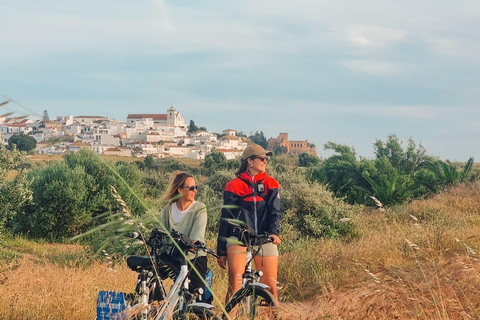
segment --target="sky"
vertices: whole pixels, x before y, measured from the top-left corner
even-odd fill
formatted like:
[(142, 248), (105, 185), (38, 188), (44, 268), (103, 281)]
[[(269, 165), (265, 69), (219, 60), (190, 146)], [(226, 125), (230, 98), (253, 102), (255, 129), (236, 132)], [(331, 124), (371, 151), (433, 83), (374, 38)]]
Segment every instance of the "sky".
[(480, 1), (450, 0), (366, 0), (362, 1), (328, 0), (216, 0), (134, 0), (77, 1), (61, 0), (1, 0), (0, 7), (0, 101), (11, 99), (10, 103), (0, 107), (0, 114), (14, 111), (17, 116), (40, 117), (46, 109), (51, 119), (61, 115), (99, 115), (125, 121), (129, 113), (164, 113), (173, 105), (185, 119), (214, 132), (231, 129), (249, 134), (262, 130), (267, 138), (286, 132), (291, 140), (306, 140), (315, 144), (321, 158), (332, 154), (322, 146), (329, 141), (353, 147), (359, 157), (374, 158), (374, 141), (385, 140), (393, 133), (406, 145), (410, 138), (424, 147), (429, 155), (452, 161), (480, 160)]

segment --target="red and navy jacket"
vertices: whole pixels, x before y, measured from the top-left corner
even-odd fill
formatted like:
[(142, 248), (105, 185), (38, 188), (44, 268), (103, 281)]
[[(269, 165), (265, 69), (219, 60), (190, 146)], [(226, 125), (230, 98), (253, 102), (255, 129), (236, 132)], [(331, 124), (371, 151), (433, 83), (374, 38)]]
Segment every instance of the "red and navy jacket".
[[(281, 218), (280, 206), (279, 183), (273, 178), (268, 176), (266, 172), (260, 173), (253, 177), (247, 170), (227, 183), (224, 192), (224, 205), (236, 205), (237, 209), (229, 209), (223, 208), (222, 211), (219, 232), (217, 242), (217, 254), (220, 256), (226, 256), (226, 238), (233, 236), (239, 237), (239, 233), (237, 229), (222, 219), (225, 218), (237, 219), (245, 222), (259, 234), (266, 233), (275, 235), (279, 235), (280, 216)], [(264, 192), (259, 191), (258, 185), (263, 184), (264, 188)]]

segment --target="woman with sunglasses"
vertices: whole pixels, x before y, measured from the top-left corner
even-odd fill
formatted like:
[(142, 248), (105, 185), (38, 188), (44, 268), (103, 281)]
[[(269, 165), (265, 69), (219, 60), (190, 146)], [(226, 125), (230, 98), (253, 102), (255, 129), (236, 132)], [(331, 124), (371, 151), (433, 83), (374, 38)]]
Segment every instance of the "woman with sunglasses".
[[(195, 241), (205, 242), (205, 234), (207, 219), (207, 211), (205, 205), (195, 200), (198, 188), (194, 178), (190, 174), (183, 172), (176, 172), (163, 198), (167, 204), (163, 209), (160, 218), (161, 227), (169, 231), (175, 230)], [(207, 258), (205, 252), (199, 251), (196, 260), (192, 262), (204, 279), (207, 271)], [(191, 271), (189, 277), (191, 281), (188, 289), (192, 292), (198, 288), (202, 288), (205, 292), (205, 285), (195, 272)], [(194, 259), (194, 253), (188, 253), (187, 259)], [(202, 301), (202, 297), (198, 300)]]
[(246, 248), (235, 244), (239, 237), (238, 231), (222, 218), (231, 218), (244, 221), (259, 234), (269, 233), (274, 242), (263, 245), (261, 251), (254, 259), (257, 270), (264, 272), (260, 281), (270, 287), (273, 295), (277, 299), (277, 288), (278, 252), (277, 245), (281, 243), (279, 236), (279, 229), (281, 213), (280, 208), (279, 183), (273, 178), (267, 175), (266, 168), (268, 160), (267, 156), (271, 156), (272, 152), (264, 150), (260, 145), (250, 145), (243, 152), (240, 168), (236, 173), (237, 177), (228, 182), (224, 191), (224, 205), (235, 205), (236, 209), (223, 208), (222, 212), (217, 243), (217, 253), (220, 257), (218, 261), (219, 266), (225, 269), (228, 264), (229, 285), (226, 300), (237, 290), (242, 286), (242, 276), (246, 260)]

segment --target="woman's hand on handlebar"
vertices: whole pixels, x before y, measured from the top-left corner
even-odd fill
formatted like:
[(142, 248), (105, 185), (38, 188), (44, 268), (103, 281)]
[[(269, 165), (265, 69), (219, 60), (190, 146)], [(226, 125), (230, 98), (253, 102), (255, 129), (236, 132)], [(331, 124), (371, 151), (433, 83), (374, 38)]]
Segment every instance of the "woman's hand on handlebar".
[(276, 245), (281, 244), (281, 239), (276, 235), (271, 234), (270, 236), (272, 239), (273, 240), (272, 243)]
[(227, 256), (220, 256), (217, 260), (218, 265), (223, 269), (226, 269), (227, 260)]

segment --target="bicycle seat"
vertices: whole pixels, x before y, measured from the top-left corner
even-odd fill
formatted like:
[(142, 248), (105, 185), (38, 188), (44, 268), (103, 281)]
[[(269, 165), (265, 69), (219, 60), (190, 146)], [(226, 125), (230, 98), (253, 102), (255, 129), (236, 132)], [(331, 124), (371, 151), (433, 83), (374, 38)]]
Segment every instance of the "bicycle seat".
[(149, 257), (137, 256), (131, 256), (127, 257), (127, 263), (128, 267), (134, 271), (140, 272), (140, 269), (146, 269), (150, 270), (153, 269), (152, 260), (153, 259)]

